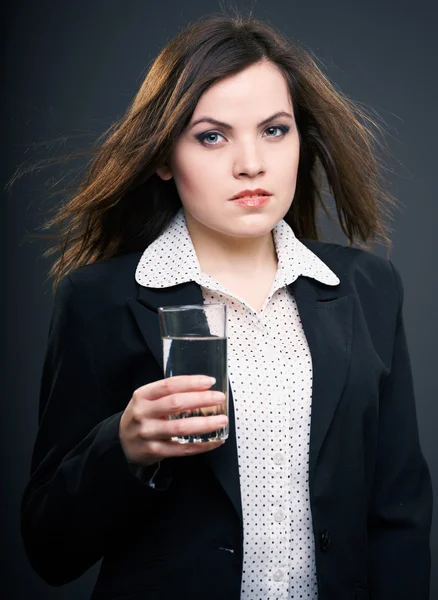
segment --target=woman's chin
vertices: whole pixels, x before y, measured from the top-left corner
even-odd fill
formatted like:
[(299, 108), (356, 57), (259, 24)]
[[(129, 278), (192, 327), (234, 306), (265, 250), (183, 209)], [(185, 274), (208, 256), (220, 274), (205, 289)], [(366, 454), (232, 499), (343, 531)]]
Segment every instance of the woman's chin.
[(226, 223), (226, 229), (229, 233), (227, 234), (239, 237), (261, 237), (271, 232), (281, 218), (282, 217), (276, 218), (271, 215), (263, 214), (249, 214), (234, 220), (230, 220), (231, 222)]
[(216, 215), (216, 219), (212, 213), (201, 215), (197, 219), (190, 215), (188, 219), (189, 230), (199, 229), (199, 225), (204, 230), (228, 237), (243, 238), (253, 238), (265, 236), (271, 232), (276, 225), (281, 220), (282, 215), (274, 214), (270, 214), (265, 211), (250, 211), (246, 214), (231, 215), (224, 212), (220, 215)]

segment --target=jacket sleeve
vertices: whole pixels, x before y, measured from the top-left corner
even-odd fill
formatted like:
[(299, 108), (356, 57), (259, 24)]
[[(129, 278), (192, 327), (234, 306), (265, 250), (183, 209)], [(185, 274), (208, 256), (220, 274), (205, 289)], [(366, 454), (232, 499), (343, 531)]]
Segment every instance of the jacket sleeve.
[(39, 413), (39, 427), (33, 453), (30, 479), (23, 496), (21, 511), (21, 528), (26, 551), (33, 568), (48, 584), (59, 585), (75, 579), (102, 557), (109, 543), (128, 530), (140, 509), (143, 515), (146, 503), (158, 500), (157, 496), (166, 492), (170, 479), (165, 473), (166, 469), (160, 469), (161, 480), (154, 480), (154, 485), (148, 485), (157, 470), (156, 465), (139, 471), (129, 464), (120, 445), (118, 431), (122, 412), (113, 414), (100, 388), (89, 330), (81, 313), (73, 284), (67, 275), (61, 281), (56, 295), (41, 383)]
[(371, 600), (387, 600), (392, 597), (401, 600), (428, 600), (430, 580), (430, 533), (432, 509), (432, 490), (429, 471), (420, 447), (417, 422), (412, 374), (402, 315), (403, 289), (400, 276), (391, 263), (394, 273), (399, 299), (392, 363), (389, 373), (382, 385), (380, 401), (378, 445), (373, 490), (370, 507), (368, 526), (369, 557), (368, 580)]

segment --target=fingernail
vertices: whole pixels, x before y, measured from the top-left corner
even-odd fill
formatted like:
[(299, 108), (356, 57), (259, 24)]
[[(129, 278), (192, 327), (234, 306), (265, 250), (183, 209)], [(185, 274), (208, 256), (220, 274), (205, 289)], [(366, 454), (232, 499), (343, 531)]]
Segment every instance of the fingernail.
[(204, 385), (210, 384), (208, 385), (213, 385), (216, 383), (216, 379), (214, 377), (206, 376), (201, 376), (200, 381), (201, 384), (206, 384)]

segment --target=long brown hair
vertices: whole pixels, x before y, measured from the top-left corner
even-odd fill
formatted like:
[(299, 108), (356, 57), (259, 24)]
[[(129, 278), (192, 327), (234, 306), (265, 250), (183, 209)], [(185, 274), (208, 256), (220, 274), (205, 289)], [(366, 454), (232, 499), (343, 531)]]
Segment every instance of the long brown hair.
[(58, 234), (51, 236), (58, 242), (44, 254), (60, 253), (50, 270), (55, 290), (61, 277), (76, 267), (143, 249), (158, 237), (182, 205), (173, 179), (164, 182), (154, 171), (165, 163), (176, 139), (188, 123), (200, 97), (209, 86), (262, 60), (271, 61), (280, 69), (288, 83), (301, 142), (296, 191), (291, 207), (285, 218), (298, 237), (318, 239), (318, 208), (327, 210), (324, 198), (326, 185), (333, 196), (338, 223), (351, 244), (380, 239), (389, 247), (387, 219), (395, 199), (386, 191), (376, 148), (384, 148), (377, 136), (382, 130), (366, 111), (335, 88), (322, 71), (310, 52), (288, 39), (272, 26), (251, 16), (212, 15), (200, 19), (183, 30), (167, 44), (152, 63), (139, 90), (123, 117), (109, 128), (91, 150), (92, 156), (81, 182), (75, 191), (43, 226), (44, 230), (58, 229)]

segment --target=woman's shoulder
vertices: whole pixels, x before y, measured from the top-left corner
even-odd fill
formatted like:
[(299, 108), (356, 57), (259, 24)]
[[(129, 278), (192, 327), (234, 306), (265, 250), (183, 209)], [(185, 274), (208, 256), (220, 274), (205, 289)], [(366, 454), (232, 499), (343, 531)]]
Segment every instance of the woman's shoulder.
[(300, 241), (321, 259), (340, 279), (342, 288), (347, 292), (356, 293), (363, 298), (375, 302), (377, 294), (380, 298), (387, 297), (390, 302), (394, 300), (398, 305), (403, 299), (403, 287), (401, 278), (397, 269), (389, 258), (375, 254), (369, 250), (350, 246), (313, 240), (301, 239)]
[(331, 268), (335, 271), (339, 271), (345, 275), (360, 272), (378, 275), (379, 274), (392, 277), (393, 265), (389, 259), (373, 253), (369, 250), (360, 248), (333, 243), (306, 239), (300, 239), (301, 242)]
[(76, 268), (61, 278), (56, 291), (57, 303), (79, 306), (87, 306), (89, 310), (94, 306), (102, 307), (124, 303), (127, 297), (137, 295), (138, 285), (135, 280), (135, 271), (142, 253), (135, 252), (100, 261)]

